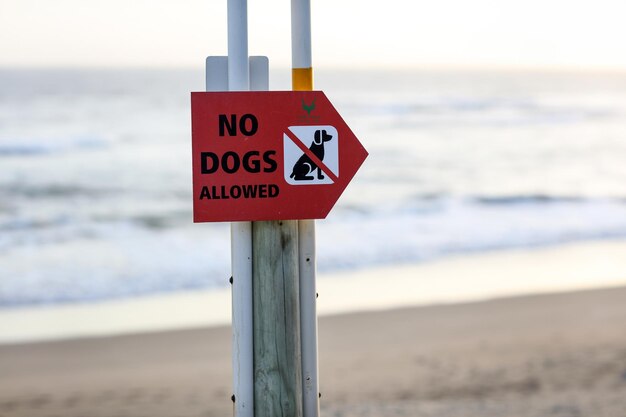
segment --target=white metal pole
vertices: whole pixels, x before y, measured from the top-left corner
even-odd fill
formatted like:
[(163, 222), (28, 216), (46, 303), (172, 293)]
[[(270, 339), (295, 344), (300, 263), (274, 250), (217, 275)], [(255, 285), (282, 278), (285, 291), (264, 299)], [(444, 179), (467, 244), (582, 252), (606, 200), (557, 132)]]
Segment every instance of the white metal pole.
[(311, 23), (310, 0), (291, 0), (291, 23), (292, 45), (292, 69), (308, 69), (312, 68), (311, 37)]
[[(316, 288), (316, 255), (315, 220), (300, 220), (298, 226), (298, 233), (300, 281), (301, 346), (302, 352), (302, 361), (303, 413), (304, 417), (319, 417), (318, 347), (316, 301), (317, 297)], [(292, 67), (292, 84), (294, 90), (313, 90), (313, 81), (311, 43), (311, 23), (310, 0), (291, 0)]]
[(315, 220), (299, 220), (298, 225), (298, 233), (300, 281), (301, 352), (302, 356), (303, 417), (319, 417), (319, 392), (317, 318), (316, 307), (316, 259)]
[[(234, 403), (235, 417), (253, 417), (254, 412), (253, 395), (253, 329), (252, 322), (253, 318), (252, 305), (252, 234), (250, 222), (233, 222), (231, 226), (231, 259), (233, 279), (232, 298), (232, 355)], [(247, 26), (247, 0), (228, 0), (227, 6), (228, 32), (228, 83), (229, 91), (245, 91), (249, 89), (248, 31)]]
[(228, 0), (228, 6), (227, 10), (228, 20), (228, 78), (230, 91), (245, 91), (249, 90), (249, 70), (248, 47), (247, 10), (247, 0)]

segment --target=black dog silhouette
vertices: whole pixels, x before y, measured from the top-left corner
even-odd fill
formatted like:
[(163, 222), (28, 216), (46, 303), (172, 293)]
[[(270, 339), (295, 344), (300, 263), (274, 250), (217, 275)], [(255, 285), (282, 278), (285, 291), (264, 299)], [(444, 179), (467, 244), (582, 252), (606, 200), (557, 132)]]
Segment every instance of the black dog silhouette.
[[(291, 178), (298, 181), (309, 180), (314, 180), (313, 171), (317, 168), (317, 179), (320, 180), (324, 179), (321, 169), (314, 163), (308, 155), (304, 154), (295, 162), (290, 177)], [(325, 153), (324, 146), (324, 142), (330, 141), (332, 139), (332, 135), (328, 134), (325, 130), (316, 130), (314, 136), (314, 140), (308, 149), (321, 161), (323, 161)]]

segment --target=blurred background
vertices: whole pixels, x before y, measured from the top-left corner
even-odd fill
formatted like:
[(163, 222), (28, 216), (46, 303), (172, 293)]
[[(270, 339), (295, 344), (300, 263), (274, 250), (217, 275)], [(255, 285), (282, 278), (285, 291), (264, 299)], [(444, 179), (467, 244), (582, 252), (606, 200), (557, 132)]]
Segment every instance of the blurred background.
[[(626, 140), (626, 56), (622, 53), (626, 29), (620, 22), (624, 6), (618, 1), (474, 1), (449, 0), (433, 3), (393, 1), (370, 6), (356, 1), (319, 1), (313, 4), (313, 54), (316, 88), (324, 90), (372, 155), (327, 220), (318, 223), (320, 274), (434, 260), (453, 255), (626, 237)], [(226, 1), (107, 2), (4, 0), (0, 6), (0, 230), (0, 308), (6, 309), (168, 293), (183, 290), (226, 288), (230, 269), (227, 224), (191, 224), (190, 114), (189, 91), (203, 91), (203, 58), (226, 53)], [(249, 2), (250, 53), (270, 56), (271, 89), (290, 89), (290, 11), (288, 2)]]
[[(314, 88), (323, 90), (371, 154), (327, 219), (317, 222), (322, 416), (477, 416), (572, 417), (585, 415), (624, 417), (626, 393), (626, 186), (626, 55), (624, 51), (626, 4), (621, 0), (480, 0), (400, 1), (314, 0), (312, 6)], [(0, 5), (0, 417), (225, 416), (231, 412), (230, 275), (229, 224), (192, 224), (190, 91), (204, 91), (204, 62), (207, 55), (226, 55), (226, 0), (92, 0), (1, 0)], [(291, 89), (290, 2), (249, 0), (249, 53), (270, 57), (270, 90)]]

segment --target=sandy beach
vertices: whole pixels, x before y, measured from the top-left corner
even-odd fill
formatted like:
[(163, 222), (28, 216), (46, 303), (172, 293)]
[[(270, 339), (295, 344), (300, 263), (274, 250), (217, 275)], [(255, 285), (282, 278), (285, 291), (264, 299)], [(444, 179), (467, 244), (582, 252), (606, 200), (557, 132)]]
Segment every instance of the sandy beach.
[[(323, 416), (600, 416), (623, 417), (626, 411), (626, 286), (607, 289), (504, 298), (487, 301), (336, 315), (320, 318), (320, 366)], [(232, 413), (230, 398), (230, 329), (220, 327), (38, 343), (0, 346), (0, 417), (51, 416), (120, 416), (226, 416)]]

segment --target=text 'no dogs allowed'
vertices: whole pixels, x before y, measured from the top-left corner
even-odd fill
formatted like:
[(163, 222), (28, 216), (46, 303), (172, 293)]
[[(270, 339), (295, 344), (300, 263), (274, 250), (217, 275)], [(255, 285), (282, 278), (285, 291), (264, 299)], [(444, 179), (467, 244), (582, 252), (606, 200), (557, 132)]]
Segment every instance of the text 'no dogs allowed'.
[(307, 219), (325, 218), (367, 156), (366, 151), (324, 94), (319, 91), (257, 91), (253, 92), (212, 92), (192, 93), (192, 131), (194, 218), (195, 222)]

